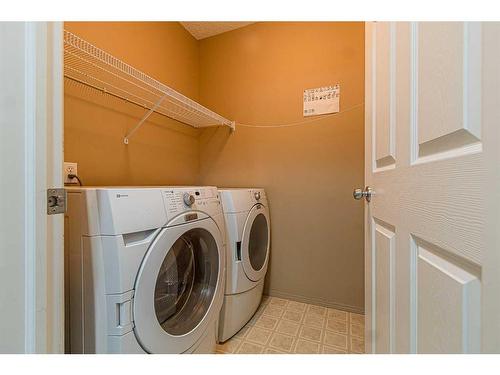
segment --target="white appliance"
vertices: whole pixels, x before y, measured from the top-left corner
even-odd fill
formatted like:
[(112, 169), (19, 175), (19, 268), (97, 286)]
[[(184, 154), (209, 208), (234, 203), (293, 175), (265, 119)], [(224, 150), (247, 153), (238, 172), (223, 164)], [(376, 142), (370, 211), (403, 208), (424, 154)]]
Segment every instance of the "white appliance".
[(218, 320), (224, 293), (225, 262), (224, 223), (221, 204), (215, 187), (187, 187), (123, 188), (68, 188), (68, 206), (66, 228), (69, 285), (68, 298), (70, 353), (209, 353), (215, 351)]
[(219, 327), (219, 341), (226, 341), (241, 329), (251, 318), (259, 306), (262, 296), (264, 281), (268, 266), (270, 245), (270, 222), (268, 202), (265, 191), (261, 189), (218, 189), (222, 202), (227, 233), (226, 248), (226, 286), (223, 306), (221, 312)]

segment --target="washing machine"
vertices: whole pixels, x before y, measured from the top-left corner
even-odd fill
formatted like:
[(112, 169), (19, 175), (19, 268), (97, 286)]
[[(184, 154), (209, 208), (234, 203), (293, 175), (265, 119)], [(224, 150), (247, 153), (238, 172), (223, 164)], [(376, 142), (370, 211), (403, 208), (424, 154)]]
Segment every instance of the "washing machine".
[(264, 189), (219, 189), (219, 194), (221, 198), (226, 226), (226, 282), (224, 300), (220, 316), (219, 331), (219, 341), (223, 342), (227, 340), (240, 330), (251, 318), (257, 309), (261, 301), (264, 284), (264, 279), (267, 271), (270, 251), (270, 220), (268, 202)]
[(72, 353), (210, 353), (215, 351), (218, 321), (224, 294), (225, 260), (225, 235), (222, 208), (216, 187), (171, 187), (137, 188), (100, 187), (96, 188), (69, 188), (66, 221), (67, 289), (68, 351)]

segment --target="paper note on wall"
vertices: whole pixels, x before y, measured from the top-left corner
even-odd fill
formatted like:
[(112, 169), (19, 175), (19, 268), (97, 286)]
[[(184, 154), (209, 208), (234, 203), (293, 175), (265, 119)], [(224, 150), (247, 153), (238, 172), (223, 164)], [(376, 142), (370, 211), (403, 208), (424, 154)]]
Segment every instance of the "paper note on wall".
[(336, 85), (304, 90), (303, 104), (303, 111), (304, 117), (324, 114), (335, 113), (339, 112), (340, 88), (340, 84)]

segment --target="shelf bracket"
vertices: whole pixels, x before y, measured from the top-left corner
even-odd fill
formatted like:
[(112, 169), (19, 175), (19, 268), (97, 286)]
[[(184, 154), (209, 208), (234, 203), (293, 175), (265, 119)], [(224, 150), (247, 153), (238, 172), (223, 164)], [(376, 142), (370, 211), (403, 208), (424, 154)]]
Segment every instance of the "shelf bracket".
[(143, 117), (136, 126), (127, 133), (124, 138), (124, 144), (128, 145), (129, 143), (129, 139), (145, 122), (150, 116), (161, 104), (168, 95), (168, 94), (163, 95), (158, 101)]

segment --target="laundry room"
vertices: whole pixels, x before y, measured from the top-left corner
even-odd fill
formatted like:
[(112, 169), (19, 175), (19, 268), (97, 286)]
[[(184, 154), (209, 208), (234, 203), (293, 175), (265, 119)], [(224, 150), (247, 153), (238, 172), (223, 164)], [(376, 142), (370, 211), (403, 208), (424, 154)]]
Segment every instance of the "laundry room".
[(274, 2), (214, 0), (177, 2), (92, 0), (53, 5), (48, 2), (17, 0), (0, 13), (0, 321), (0, 354), (5, 370), (85, 374), (103, 368), (132, 374), (151, 372), (255, 373), (370, 372), (423, 374), (429, 368), (441, 372), (457, 366), (468, 373), (495, 369), (494, 356), (456, 356), (500, 353), (500, 77), (500, 22), (490, 22), (494, 12), (476, 3), (468, 11), (436, 2), (415, 6), (362, 0), (340, 3), (329, 0)]
[[(353, 188), (364, 186), (364, 116), (365, 26), (363, 22), (65, 22), (64, 29), (64, 154), (68, 207), (65, 223), (66, 349), (68, 353), (120, 352), (315, 353), (364, 353), (364, 242), (363, 205), (352, 198)], [(335, 98), (317, 113), (306, 113), (306, 96), (321, 90)], [(188, 227), (207, 218), (221, 229), (217, 239), (208, 227)], [(162, 238), (162, 234), (185, 225), (186, 232)], [(134, 249), (142, 255), (133, 261), (123, 258)], [(223, 216), (209, 210), (220, 204)], [(114, 312), (95, 307), (101, 302)], [(155, 256), (157, 244), (165, 247)], [(117, 310), (116, 324), (110, 317)], [(193, 332), (203, 324), (204, 332)]]

